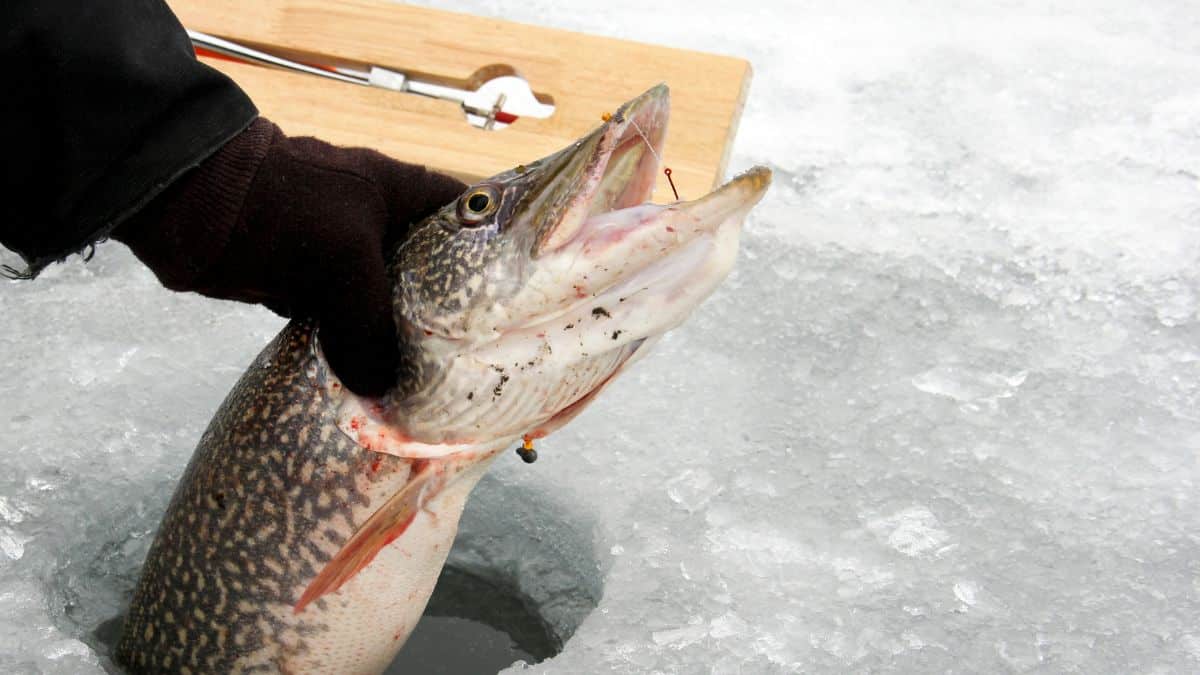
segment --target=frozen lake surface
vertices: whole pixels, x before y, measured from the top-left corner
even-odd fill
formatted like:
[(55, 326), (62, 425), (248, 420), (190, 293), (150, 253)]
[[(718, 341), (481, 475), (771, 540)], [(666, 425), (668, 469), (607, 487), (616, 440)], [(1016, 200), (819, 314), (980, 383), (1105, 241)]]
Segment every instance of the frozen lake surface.
[[(477, 1), (456, 4), (468, 12), (749, 57), (757, 71), (731, 169), (766, 163), (776, 170), (775, 187), (747, 224), (739, 266), (721, 291), (567, 429), (544, 441), (533, 467), (510, 455), (498, 463), (465, 518), (454, 564), (506, 574), (552, 626), (575, 635), (532, 672), (774, 673), (836, 671), (1195, 672), (1200, 669), (1200, 420), (1200, 8), (1193, 2), (1010, 2), (986, 12), (946, 0), (910, 3)], [(219, 401), (282, 321), (260, 309), (169, 293), (120, 244), (108, 243), (91, 262), (55, 266), (34, 283), (4, 283), (0, 298), (0, 672), (98, 673), (108, 661), (90, 633), (122, 608), (174, 483)]]

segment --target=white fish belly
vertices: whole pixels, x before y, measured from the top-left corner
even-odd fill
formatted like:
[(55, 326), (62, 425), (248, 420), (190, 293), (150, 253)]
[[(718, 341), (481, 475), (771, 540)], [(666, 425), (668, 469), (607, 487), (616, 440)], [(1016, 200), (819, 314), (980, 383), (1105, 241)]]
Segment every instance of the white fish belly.
[[(421, 617), (455, 538), (460, 518), (468, 496), (494, 459), (494, 455), (469, 468), (437, 494), (418, 514), (400, 537), (383, 548), (367, 566), (336, 591), (307, 606), (303, 611), (305, 620), (326, 626), (318, 634), (303, 637), (308, 649), (304, 653), (290, 656), (279, 667), (285, 672), (305, 673), (362, 674), (381, 672), (394, 659)], [(361, 509), (363, 520), (381, 506), (397, 489), (384, 480), (370, 496), (370, 504)], [(277, 615), (283, 622), (294, 623), (296, 616), (290, 607), (280, 607)], [(354, 532), (344, 531), (347, 540)]]

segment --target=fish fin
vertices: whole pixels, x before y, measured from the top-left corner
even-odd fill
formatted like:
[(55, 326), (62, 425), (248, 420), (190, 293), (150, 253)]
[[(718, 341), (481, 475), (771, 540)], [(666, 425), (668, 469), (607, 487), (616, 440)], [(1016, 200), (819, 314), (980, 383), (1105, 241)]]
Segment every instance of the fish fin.
[(423, 463), (416, 473), (400, 491), (391, 497), (354, 533), (350, 539), (309, 584), (293, 608), (293, 613), (301, 613), (308, 604), (322, 596), (336, 591), (368, 565), (382, 549), (402, 535), (416, 517), (426, 502), (432, 499), (444, 486), (444, 467), (432, 461)]

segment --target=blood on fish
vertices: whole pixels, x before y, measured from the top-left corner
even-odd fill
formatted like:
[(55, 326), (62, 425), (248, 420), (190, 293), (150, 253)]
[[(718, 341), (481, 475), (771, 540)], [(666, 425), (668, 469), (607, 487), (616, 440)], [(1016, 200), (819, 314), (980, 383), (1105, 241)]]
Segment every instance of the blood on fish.
[(365, 431), (359, 430), (357, 436), (357, 440), (360, 446), (369, 451), (374, 450), (374, 445), (370, 438)]

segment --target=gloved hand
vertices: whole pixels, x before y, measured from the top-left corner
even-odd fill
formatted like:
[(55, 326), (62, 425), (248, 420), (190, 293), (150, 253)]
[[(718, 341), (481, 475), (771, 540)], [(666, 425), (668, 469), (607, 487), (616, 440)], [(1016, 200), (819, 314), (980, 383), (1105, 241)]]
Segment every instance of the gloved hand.
[(456, 198), (467, 187), (455, 179), (391, 159), (370, 149), (337, 147), (313, 138), (290, 137), (261, 117), (219, 151), (180, 178), (111, 235), (129, 246), (169, 289), (262, 304), (283, 316), (316, 318), (321, 345), (334, 372), (356, 393), (375, 397), (394, 384), (398, 354), (389, 283), (385, 270), (385, 252), (407, 233), (409, 226)]

